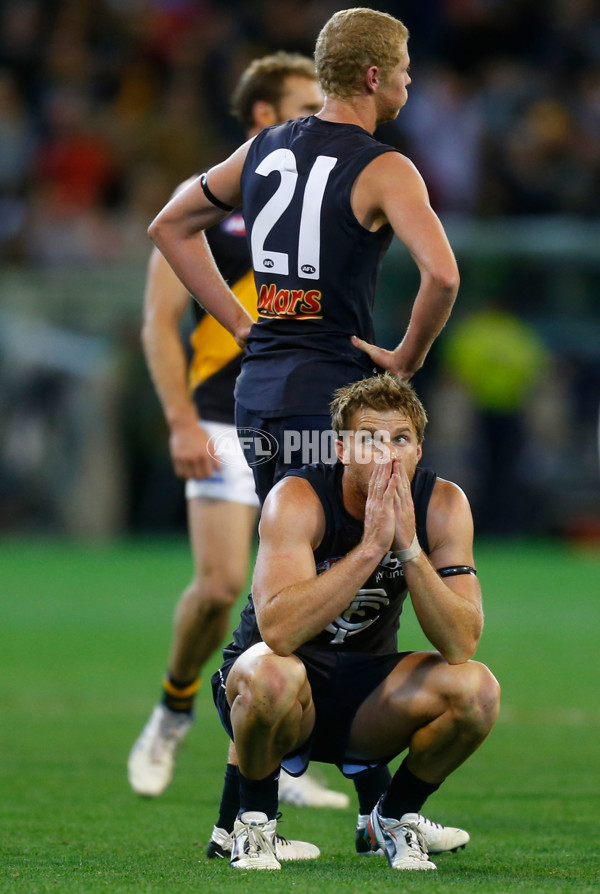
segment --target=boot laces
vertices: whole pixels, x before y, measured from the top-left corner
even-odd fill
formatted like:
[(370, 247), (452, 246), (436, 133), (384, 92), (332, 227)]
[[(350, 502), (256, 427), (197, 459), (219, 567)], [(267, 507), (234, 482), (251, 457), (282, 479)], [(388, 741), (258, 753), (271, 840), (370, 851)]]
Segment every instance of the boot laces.
[[(290, 843), (290, 840), (285, 837), (276, 830), (275, 837), (275, 843), (286, 845)], [(277, 823), (283, 822), (282, 813), (278, 812), (276, 816)]]
[(444, 828), (442, 824), (435, 822), (424, 816), (418, 813), (419, 822), (434, 828), (440, 829)]
[(426, 858), (428, 854), (428, 850), (425, 841), (424, 837), (418, 827), (411, 823), (403, 824), (404, 837), (407, 845), (412, 855), (421, 859)]
[(245, 849), (246, 853), (253, 854), (258, 854), (263, 851), (273, 852), (273, 846), (272, 842), (260, 826), (254, 825), (249, 825), (247, 831), (247, 841)]

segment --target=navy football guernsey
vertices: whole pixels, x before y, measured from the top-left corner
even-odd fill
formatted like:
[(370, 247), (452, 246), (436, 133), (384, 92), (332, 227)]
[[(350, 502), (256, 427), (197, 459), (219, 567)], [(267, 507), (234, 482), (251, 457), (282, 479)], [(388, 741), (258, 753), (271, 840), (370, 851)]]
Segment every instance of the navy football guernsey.
[[(188, 374), (188, 383), (201, 419), (234, 424), (234, 386), (241, 367), (242, 353), (232, 336), (211, 316), (204, 311), (196, 301), (192, 299), (192, 306), (197, 324), (189, 339), (193, 351)], [(237, 297), (252, 316), (256, 318), (256, 289), (252, 272), (244, 221), (240, 212), (236, 211), (215, 226), (206, 231), (207, 239), (219, 270)]]
[[(360, 588), (345, 611), (321, 633), (301, 646), (295, 653), (301, 657), (317, 650), (349, 651), (376, 654), (391, 654), (397, 651), (397, 637), (403, 605), (408, 593), (401, 563), (388, 552), (373, 572)], [(317, 573), (322, 573), (346, 555), (361, 541), (364, 523), (349, 514), (343, 503), (341, 479), (344, 466), (339, 462), (335, 465), (319, 463), (288, 471), (287, 475), (305, 478), (311, 485), (322, 503), (325, 515), (326, 528), (323, 540), (314, 553)], [(430, 553), (426, 524), (429, 502), (437, 476), (432, 470), (417, 468), (411, 487), (415, 511), (417, 536), (425, 554)], [(256, 620), (252, 599), (250, 596), (232, 643), (223, 650), (224, 659), (235, 657), (261, 639)]]
[(262, 417), (328, 413), (333, 390), (375, 372), (367, 355), (352, 345), (349, 337), (354, 334), (372, 343), (374, 339), (372, 312), (379, 265), (393, 234), (389, 224), (372, 234), (358, 223), (351, 208), (351, 189), (359, 173), (377, 156), (396, 149), (380, 143), (359, 126), (327, 122), (313, 116), (264, 129), (251, 144), (242, 174), (243, 207), (258, 295), (258, 319), (250, 332), (235, 395), (240, 405)]

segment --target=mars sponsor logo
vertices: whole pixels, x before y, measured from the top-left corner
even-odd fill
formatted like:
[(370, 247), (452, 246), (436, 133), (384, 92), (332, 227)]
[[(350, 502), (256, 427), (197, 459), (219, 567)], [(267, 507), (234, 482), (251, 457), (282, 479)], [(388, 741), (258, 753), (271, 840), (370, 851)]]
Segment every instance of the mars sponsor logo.
[(258, 312), (260, 316), (272, 318), (315, 319), (322, 319), (322, 294), (319, 290), (285, 289), (277, 289), (276, 285), (272, 283), (261, 286), (258, 299)]

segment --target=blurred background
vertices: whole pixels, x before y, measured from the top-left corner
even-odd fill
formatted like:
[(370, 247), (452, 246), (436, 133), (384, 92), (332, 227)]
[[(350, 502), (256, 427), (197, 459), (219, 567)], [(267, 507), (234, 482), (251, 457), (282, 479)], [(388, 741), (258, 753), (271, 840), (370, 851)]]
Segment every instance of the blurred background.
[[(185, 526), (183, 487), (171, 470), (164, 422), (146, 370), (140, 346), (141, 307), (149, 245), (146, 227), (180, 181), (218, 161), (245, 137), (229, 112), (228, 96), (250, 59), (281, 48), (312, 55), (317, 32), (332, 13), (348, 4), (303, 0), (0, 0), (0, 534), (48, 534), (103, 539), (132, 534), (176, 532)], [(424, 462), (463, 486), (473, 503), (479, 533), (492, 537), (553, 536), (600, 544), (600, 479), (598, 463), (598, 415), (600, 391), (600, 7), (598, 0), (407, 0), (371, 5), (400, 17), (409, 26), (412, 83), (406, 108), (376, 135), (406, 153), (421, 170), (459, 261), (463, 282), (453, 317), (414, 382), (430, 413)], [(384, 261), (377, 303), (378, 343), (391, 348), (401, 338), (417, 287), (417, 270), (397, 241)]]

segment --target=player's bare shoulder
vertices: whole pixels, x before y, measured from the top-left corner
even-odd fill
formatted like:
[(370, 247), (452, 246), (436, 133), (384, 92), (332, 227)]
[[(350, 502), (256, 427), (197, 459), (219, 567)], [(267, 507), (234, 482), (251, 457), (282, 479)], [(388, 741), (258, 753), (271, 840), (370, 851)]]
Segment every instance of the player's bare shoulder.
[(422, 177), (412, 161), (390, 147), (390, 151), (380, 154), (366, 165), (357, 178), (352, 193), (352, 208), (357, 219), (366, 229), (375, 230), (390, 221), (386, 209), (390, 203), (405, 202), (412, 198), (415, 201), (428, 202), (428, 194)]
[(465, 505), (469, 506), (468, 499), (463, 489), (456, 483), (438, 476), (434, 485), (431, 497), (430, 505), (434, 505), (442, 510), (450, 511), (454, 508)]
[(236, 149), (227, 159), (212, 167), (207, 173), (207, 183), (211, 192), (221, 201), (235, 208), (241, 204), (241, 189), (240, 185), (242, 172), (249, 149), (255, 138), (253, 136)]
[(272, 533), (280, 537), (286, 532), (295, 537), (308, 539), (314, 549), (321, 541), (325, 532), (325, 515), (321, 501), (309, 481), (305, 478), (294, 475), (287, 475), (274, 486), (267, 496), (261, 512), (260, 529), (261, 536)]
[(430, 499), (428, 515), (428, 523), (430, 515), (438, 516), (441, 521), (447, 521), (449, 524), (457, 514), (470, 513), (470, 505), (467, 496), (460, 486), (449, 480), (438, 477), (434, 485)]
[(473, 532), (473, 522), (471, 508), (465, 492), (454, 482), (438, 477), (435, 483), (430, 500), (427, 515), (427, 529), (431, 547), (460, 533), (472, 540)]

